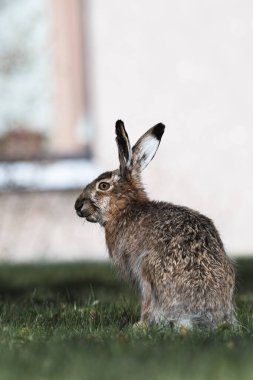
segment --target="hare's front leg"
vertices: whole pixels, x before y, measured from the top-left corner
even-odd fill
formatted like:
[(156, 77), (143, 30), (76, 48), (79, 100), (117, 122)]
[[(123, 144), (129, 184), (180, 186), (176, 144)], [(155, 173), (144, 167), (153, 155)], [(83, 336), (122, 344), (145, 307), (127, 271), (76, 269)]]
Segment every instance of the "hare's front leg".
[(146, 279), (142, 279), (141, 284), (141, 316), (139, 324), (147, 325), (150, 322), (151, 318), (152, 298), (152, 294), (151, 285)]
[(151, 300), (152, 302), (151, 295), (151, 286), (149, 282), (145, 280), (142, 280), (140, 285), (141, 287), (141, 316), (139, 321), (134, 324), (135, 329), (136, 328), (145, 328), (149, 325), (151, 318)]

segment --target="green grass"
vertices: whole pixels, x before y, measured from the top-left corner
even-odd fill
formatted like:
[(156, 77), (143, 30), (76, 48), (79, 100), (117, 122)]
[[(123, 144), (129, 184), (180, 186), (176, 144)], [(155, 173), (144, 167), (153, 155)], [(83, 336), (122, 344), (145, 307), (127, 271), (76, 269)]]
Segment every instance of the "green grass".
[(69, 379), (103, 379), (107, 380), (152, 379), (162, 380), (173, 379), (208, 379), (212, 380), (227, 379), (253, 379), (253, 260), (240, 260), (237, 265), (238, 278), (237, 295), (239, 326), (235, 331), (222, 327), (212, 332), (193, 331), (185, 335), (180, 335), (168, 328), (155, 328), (144, 330), (133, 329), (132, 324), (138, 320), (139, 310), (138, 298), (130, 288), (119, 280), (111, 266), (104, 264), (81, 263), (77, 264), (1, 266), (0, 271), (0, 380), (19, 379)]

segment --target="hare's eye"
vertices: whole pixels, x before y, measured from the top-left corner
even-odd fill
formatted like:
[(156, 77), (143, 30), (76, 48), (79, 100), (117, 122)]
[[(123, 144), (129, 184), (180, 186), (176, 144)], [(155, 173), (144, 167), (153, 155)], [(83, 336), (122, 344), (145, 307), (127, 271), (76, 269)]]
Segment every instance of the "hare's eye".
[(109, 189), (110, 188), (110, 184), (106, 182), (100, 182), (98, 188), (101, 190), (105, 191)]

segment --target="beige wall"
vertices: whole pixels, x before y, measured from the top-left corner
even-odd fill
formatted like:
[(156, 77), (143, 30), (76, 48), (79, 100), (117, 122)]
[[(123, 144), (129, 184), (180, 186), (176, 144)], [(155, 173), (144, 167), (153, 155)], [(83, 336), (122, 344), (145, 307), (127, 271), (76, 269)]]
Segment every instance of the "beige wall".
[(79, 191), (69, 191), (67, 192), (22, 192), (2, 193), (0, 199), (1, 216), (0, 221), (0, 261), (15, 262), (54, 261), (91, 260), (100, 260), (108, 257), (104, 248), (104, 242), (102, 230), (94, 227), (94, 225), (78, 218), (74, 210), (74, 203)]

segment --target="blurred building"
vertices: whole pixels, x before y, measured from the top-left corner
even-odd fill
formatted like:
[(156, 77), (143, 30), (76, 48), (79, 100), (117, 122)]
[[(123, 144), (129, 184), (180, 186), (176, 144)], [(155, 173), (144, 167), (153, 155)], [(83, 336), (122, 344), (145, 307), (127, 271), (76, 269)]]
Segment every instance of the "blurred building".
[(232, 254), (249, 254), (253, 252), (251, 219), (253, 184), (252, 172), (253, 110), (253, 55), (251, 47), (253, 40), (253, 5), (249, 2), (190, 1), (169, 2), (165, 0), (128, 2), (124, 0), (36, 0), (1, 0), (0, 5), (0, 189), (0, 258), (4, 260), (34, 260), (43, 259), (58, 260), (106, 257), (102, 230), (77, 218), (72, 207), (81, 187), (102, 171), (117, 167), (117, 152), (114, 140), (114, 123), (119, 117), (125, 121), (132, 143), (148, 128), (160, 121), (168, 126), (157, 155), (145, 172), (144, 179), (151, 197), (186, 205), (199, 210), (213, 218), (220, 231), (228, 251)]
[(52, 1), (19, 1), (15, 0), (11, 2), (2, 1), (0, 7), (0, 26), (1, 38), (0, 57), (1, 61), (0, 74), (2, 93), (0, 116), (1, 159), (34, 159), (38, 158), (71, 156), (85, 153), (89, 155), (89, 116), (87, 86), (85, 75), (85, 15), (83, 2), (75, 0), (67, 1), (56, 0)]

